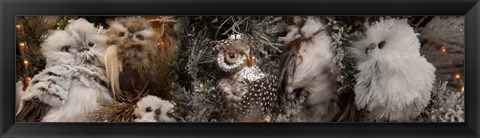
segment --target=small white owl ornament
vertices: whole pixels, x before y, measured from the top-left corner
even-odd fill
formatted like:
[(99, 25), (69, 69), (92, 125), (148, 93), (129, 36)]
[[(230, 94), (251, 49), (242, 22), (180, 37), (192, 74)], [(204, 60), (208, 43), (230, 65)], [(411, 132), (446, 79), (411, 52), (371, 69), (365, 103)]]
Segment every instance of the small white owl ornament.
[(431, 92), (435, 78), (434, 73), (436, 69), (419, 53), (420, 43), (417, 35), (409, 24), (407, 19), (381, 19), (372, 25), (366, 27), (366, 39), (352, 43), (354, 44), (349, 49), (351, 56), (357, 60), (356, 69), (360, 72), (355, 75), (356, 83), (354, 88), (355, 96), (355, 102), (358, 109), (367, 109), (367, 119), (378, 121), (390, 121), (394, 122), (409, 121), (419, 115), (429, 102)]
[(155, 96), (150, 95), (146, 95), (148, 96), (144, 97), (137, 102), (136, 107), (134, 111), (135, 117), (134, 122), (176, 122), (175, 118), (172, 117), (171, 114), (173, 111), (174, 106), (171, 102), (167, 101)]

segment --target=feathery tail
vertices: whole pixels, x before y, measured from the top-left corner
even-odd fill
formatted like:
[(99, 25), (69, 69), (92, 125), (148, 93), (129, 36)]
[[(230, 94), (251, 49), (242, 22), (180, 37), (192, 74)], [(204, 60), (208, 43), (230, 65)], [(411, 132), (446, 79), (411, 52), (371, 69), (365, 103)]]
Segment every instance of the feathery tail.
[(119, 79), (119, 75), (122, 70), (122, 65), (118, 58), (117, 53), (117, 46), (109, 46), (106, 51), (105, 54), (105, 60), (107, 79), (109, 80), (111, 89), (113, 94), (113, 97), (116, 99), (119, 95), (121, 93)]
[(87, 118), (90, 120), (94, 120), (98, 122), (133, 122), (135, 114), (134, 115), (135, 105), (133, 104), (128, 103), (113, 101), (109, 102), (104, 102), (100, 103), (99, 109), (91, 113), (87, 114)]

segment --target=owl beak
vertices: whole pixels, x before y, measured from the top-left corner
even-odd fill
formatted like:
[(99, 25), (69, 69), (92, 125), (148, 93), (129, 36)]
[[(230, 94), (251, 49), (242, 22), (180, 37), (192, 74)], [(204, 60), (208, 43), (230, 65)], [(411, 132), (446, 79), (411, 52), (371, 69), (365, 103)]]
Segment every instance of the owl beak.
[(89, 51), (89, 49), (87, 48), (82, 48), (78, 50), (78, 52), (82, 52)]
[(248, 56), (246, 58), (247, 62), (247, 66), (250, 67), (254, 66), (253, 65), (253, 62), (251, 53), (249, 52), (248, 51), (246, 56)]
[(375, 43), (371, 43), (367, 48), (365, 52), (367, 53), (365, 54), (368, 54), (373, 50), (376, 48), (376, 44)]

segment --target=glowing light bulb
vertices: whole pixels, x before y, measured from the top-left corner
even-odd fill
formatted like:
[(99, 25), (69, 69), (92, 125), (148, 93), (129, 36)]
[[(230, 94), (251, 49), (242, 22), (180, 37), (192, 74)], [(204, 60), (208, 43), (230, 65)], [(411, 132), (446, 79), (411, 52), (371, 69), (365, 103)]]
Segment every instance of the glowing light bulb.
[(458, 73), (457, 73), (454, 75), (455, 79), (460, 79), (461, 77), (462, 76)]
[(21, 28), (21, 25), (17, 24), (19, 25), (16, 25), (16, 28), (19, 29)]
[(447, 49), (446, 47), (441, 47), (441, 51), (442, 53), (446, 53)]
[(29, 76), (28, 77), (27, 75), (26, 80), (28, 83), (31, 79), (31, 77)]

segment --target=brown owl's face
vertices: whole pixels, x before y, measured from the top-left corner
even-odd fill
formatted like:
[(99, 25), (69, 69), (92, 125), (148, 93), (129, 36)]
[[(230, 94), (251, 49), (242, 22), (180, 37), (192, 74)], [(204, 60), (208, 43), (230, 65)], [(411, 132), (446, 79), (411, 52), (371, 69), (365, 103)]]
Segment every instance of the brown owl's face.
[(137, 47), (155, 46), (158, 36), (147, 21), (140, 17), (127, 17), (125, 18), (116, 18), (115, 20), (111, 20), (107, 22), (110, 26), (110, 28), (108, 31), (109, 37), (110, 39), (108, 43), (110, 45), (116, 45), (124, 47)]
[(219, 44), (215, 46), (216, 53), (216, 59), (215, 61), (216, 63), (222, 71), (229, 73), (233, 73), (237, 72), (246, 66), (252, 66), (253, 63), (252, 58), (251, 51), (246, 40), (223, 40), (219, 42)]

